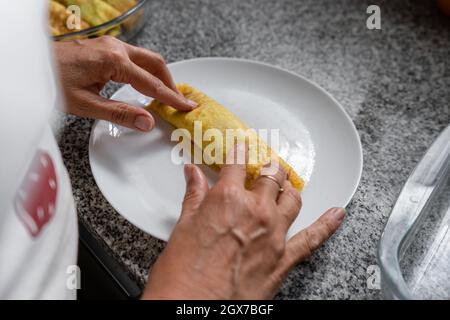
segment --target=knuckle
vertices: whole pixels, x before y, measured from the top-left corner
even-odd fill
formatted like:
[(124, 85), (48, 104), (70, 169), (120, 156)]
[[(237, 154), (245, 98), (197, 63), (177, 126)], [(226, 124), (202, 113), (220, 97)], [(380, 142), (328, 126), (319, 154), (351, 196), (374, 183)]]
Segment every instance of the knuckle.
[(184, 201), (187, 201), (191, 199), (195, 198), (199, 196), (199, 193), (195, 190), (197, 189), (190, 189), (188, 190), (187, 190), (184, 197)]
[(334, 231), (333, 225), (330, 224), (329, 220), (325, 219), (320, 219), (319, 218), (318, 223), (321, 229), (325, 231), (326, 235), (331, 235)]
[(200, 199), (201, 195), (199, 191), (196, 189), (190, 189), (186, 191), (183, 201), (183, 207), (187, 206), (186, 205), (186, 203), (189, 203), (197, 200)]
[(296, 208), (300, 209), (302, 206), (302, 200), (300, 195), (295, 188), (291, 187), (293, 186), (289, 184), (289, 187), (285, 190), (287, 197), (288, 195), (291, 199)]
[(114, 47), (104, 49), (102, 52), (103, 52), (104, 59), (108, 61), (110, 64), (115, 65), (119, 63), (123, 63), (125, 62), (127, 57), (126, 53), (123, 49), (123, 48), (118, 46), (114, 46)]
[(156, 77), (153, 81), (152, 87), (153, 87), (154, 94), (157, 96), (161, 95), (164, 91), (165, 87), (162, 81), (157, 78)]
[(186, 189), (186, 194), (185, 192), (183, 202), (199, 199), (202, 195), (202, 193), (199, 188), (192, 187), (188, 185)]
[(312, 255), (313, 251), (311, 244), (309, 241), (308, 237), (307, 232), (306, 232), (302, 234), (302, 244), (300, 248), (300, 249), (302, 253), (302, 258), (308, 258)]
[(258, 210), (258, 203), (255, 198), (250, 196), (251, 197), (247, 197), (243, 203), (243, 204), (245, 207), (246, 212), (253, 212), (254, 210)]
[(276, 216), (280, 224), (285, 227), (290, 227), (295, 217), (291, 216), (293, 215), (289, 213), (291, 212), (281, 211), (279, 212), (277, 212)]
[(321, 241), (320, 237), (318, 233), (308, 229), (306, 229), (305, 234), (305, 243), (308, 249), (308, 256), (311, 256), (314, 251), (321, 245)]
[(252, 215), (254, 220), (256, 221), (259, 226), (266, 227), (270, 226), (272, 222), (272, 216), (271, 212), (267, 209), (267, 206), (260, 203), (255, 206), (250, 211)]
[(257, 216), (258, 219), (257, 220), (259, 225), (263, 227), (267, 227), (267, 226), (271, 225), (271, 221), (272, 221), (271, 217), (272, 216), (265, 211), (261, 211)]
[(123, 124), (127, 122), (129, 115), (129, 107), (125, 104), (118, 104), (118, 105), (114, 107), (111, 113), (111, 121), (118, 124)]
[(115, 63), (119, 63), (124, 62), (125, 58), (124, 52), (118, 49), (114, 49), (109, 51), (108, 50), (108, 55), (107, 55), (110, 60)]
[(238, 187), (234, 185), (230, 184), (226, 184), (228, 185), (224, 185), (221, 189), (221, 197), (224, 203), (230, 203), (234, 202), (238, 200), (242, 194), (242, 190)]
[(284, 255), (286, 247), (286, 245), (284, 235), (279, 237), (281, 239), (276, 239), (272, 244), (272, 249), (276, 257), (279, 258)]
[(102, 44), (107, 45), (116, 45), (121, 42), (116, 38), (112, 36), (108, 35), (104, 35), (98, 38), (98, 39)]
[(124, 59), (121, 58), (116, 60), (116, 63), (113, 64), (113, 73), (112, 80), (116, 80), (117, 81), (127, 83), (131, 81), (127, 75), (127, 67), (125, 63), (124, 64)]
[(122, 51), (117, 49), (111, 50), (102, 50), (101, 54), (101, 61), (102, 67), (110, 73), (113, 79), (118, 79), (121, 81), (125, 82), (126, 79), (122, 79), (126, 74), (125, 70), (127, 57)]
[(106, 50), (100, 50), (99, 53), (100, 59), (99, 59), (101, 64), (103, 68), (106, 68), (106, 70), (110, 70), (114, 65), (114, 59), (110, 51)]
[(227, 162), (226, 162), (221, 170), (220, 175), (223, 176), (229, 176), (240, 175), (238, 176), (246, 175), (246, 166), (244, 165), (238, 165), (236, 160), (234, 159), (233, 158), (231, 162), (229, 159), (226, 159)]
[(154, 53), (155, 64), (160, 67), (166, 64), (165, 58), (160, 54), (158, 53)]

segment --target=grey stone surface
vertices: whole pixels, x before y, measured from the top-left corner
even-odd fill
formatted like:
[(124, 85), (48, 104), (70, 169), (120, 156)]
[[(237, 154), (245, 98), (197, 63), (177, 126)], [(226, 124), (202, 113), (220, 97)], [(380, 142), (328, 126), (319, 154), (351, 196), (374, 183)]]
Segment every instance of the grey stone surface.
[[(380, 298), (379, 290), (369, 290), (366, 284), (368, 266), (376, 264), (376, 249), (380, 234), (404, 182), (430, 144), (450, 121), (450, 20), (438, 12), (434, 1), (375, 1), (381, 8), (382, 30), (367, 30), (366, 25), (366, 7), (373, 2), (354, 0), (202, 1), (151, 0), (151, 18), (145, 28), (134, 40), (135, 44), (161, 52), (169, 62), (204, 56), (221, 56), (253, 59), (285, 68), (309, 78), (330, 92), (345, 108), (355, 123), (360, 135), (364, 151), (364, 169), (360, 185), (348, 208), (348, 216), (337, 234), (308, 260), (294, 269), (284, 283), (277, 297), (284, 299), (365, 299)], [(88, 158), (88, 142), (92, 121), (71, 116), (62, 116), (58, 138), (65, 162), (70, 174), (79, 216), (99, 240), (142, 286), (145, 282), (148, 271), (164, 244), (134, 227), (114, 211), (99, 191), (91, 175)], [(109, 96), (117, 86), (109, 86), (104, 92)]]

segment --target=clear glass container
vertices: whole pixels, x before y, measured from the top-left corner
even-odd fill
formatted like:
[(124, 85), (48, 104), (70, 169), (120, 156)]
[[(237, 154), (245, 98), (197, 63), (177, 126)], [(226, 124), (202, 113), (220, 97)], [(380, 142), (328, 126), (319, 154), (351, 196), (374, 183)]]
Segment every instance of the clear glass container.
[(391, 299), (450, 299), (450, 125), (441, 134), (433, 144), (408, 179), (392, 211), (380, 240), (378, 251), (378, 257), (381, 274), (381, 287), (384, 298)]
[(136, 35), (140, 31), (147, 21), (149, 17), (148, 0), (139, 0), (135, 6), (114, 19), (102, 24), (84, 29), (79, 31), (64, 34), (52, 37), (54, 40), (58, 41), (79, 39), (92, 38), (104, 35), (109, 35), (114, 36), (124, 41), (128, 41)]

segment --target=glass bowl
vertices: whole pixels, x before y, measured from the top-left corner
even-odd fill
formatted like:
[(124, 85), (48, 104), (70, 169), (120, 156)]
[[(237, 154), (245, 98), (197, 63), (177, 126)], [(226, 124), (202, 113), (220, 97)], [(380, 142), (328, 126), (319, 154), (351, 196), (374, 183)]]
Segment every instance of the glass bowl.
[(385, 299), (450, 299), (450, 126), (448, 126), (430, 148), (411, 175), (407, 181), (392, 211), (380, 240), (378, 255), (381, 273), (381, 288)]
[(127, 41), (134, 37), (143, 27), (148, 19), (149, 13), (147, 0), (139, 0), (135, 6), (121, 14), (121, 15), (109, 21), (99, 25), (91, 27), (85, 29), (56, 36), (52, 36), (55, 41), (59, 41), (90, 38), (98, 37), (104, 35), (109, 35), (114, 36), (124, 41)]

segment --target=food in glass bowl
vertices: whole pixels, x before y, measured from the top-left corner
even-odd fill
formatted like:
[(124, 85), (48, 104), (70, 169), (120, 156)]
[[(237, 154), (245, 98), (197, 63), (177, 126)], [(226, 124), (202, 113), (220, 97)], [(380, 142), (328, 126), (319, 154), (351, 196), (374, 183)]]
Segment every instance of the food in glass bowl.
[(104, 35), (110, 35), (118, 37), (126, 41), (136, 34), (143, 25), (146, 19), (146, 0), (49, 0), (49, 21), (51, 34), (55, 40), (60, 40), (85, 38), (89, 38)]

